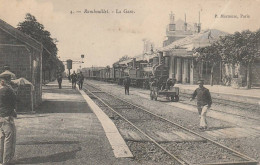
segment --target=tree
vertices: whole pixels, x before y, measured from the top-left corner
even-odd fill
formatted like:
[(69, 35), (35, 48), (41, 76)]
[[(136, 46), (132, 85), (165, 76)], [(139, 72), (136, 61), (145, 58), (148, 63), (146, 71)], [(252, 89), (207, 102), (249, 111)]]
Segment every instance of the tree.
[(214, 67), (221, 62), (220, 50), (222, 49), (220, 44), (216, 42), (210, 45), (209, 46), (196, 48), (195, 51), (197, 55), (195, 60), (197, 61), (206, 62), (210, 64), (211, 68), (211, 72), (210, 85), (213, 86), (213, 79)]
[(41, 43), (42, 43), (43, 47), (42, 60), (42, 65), (44, 80), (45, 82), (45, 72), (48, 71), (50, 75), (51, 70), (58, 70), (58, 68), (61, 68), (61, 72), (65, 71), (63, 63), (57, 59), (56, 54), (57, 56), (58, 49), (56, 45), (57, 39), (55, 39), (51, 38), (51, 34), (49, 31), (45, 30), (43, 25), (38, 22), (36, 18), (32, 15), (28, 13), (27, 13), (24, 21), (19, 23), (17, 29), (28, 35), (36, 40)]
[(222, 59), (226, 63), (243, 65), (247, 67), (247, 88), (250, 89), (251, 87), (252, 80), (251, 76), (252, 72), (252, 65), (256, 59), (260, 57), (260, 30), (256, 31), (257, 32), (252, 32), (248, 30), (246, 30), (241, 32), (236, 32), (232, 35), (229, 35), (224, 37), (220, 39), (219, 44), (222, 45), (220, 50)]

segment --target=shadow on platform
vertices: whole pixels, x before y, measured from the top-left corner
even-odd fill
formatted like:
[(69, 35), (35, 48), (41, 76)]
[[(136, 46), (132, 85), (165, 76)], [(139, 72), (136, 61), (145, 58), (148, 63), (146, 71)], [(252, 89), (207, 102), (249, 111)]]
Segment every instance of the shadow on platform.
[(86, 102), (82, 102), (68, 101), (45, 101), (38, 107), (37, 112), (38, 114), (49, 113), (92, 113), (92, 112), (88, 106)]
[(77, 141), (30, 141), (28, 142), (21, 142), (16, 144), (19, 145), (37, 145), (52, 144), (78, 144), (81, 142)]
[(72, 89), (71, 87), (64, 87), (61, 89), (60, 89), (57, 87), (47, 87), (49, 88), (44, 88), (42, 89), (43, 93), (55, 93), (66, 94), (77, 93), (76, 89)]
[(36, 164), (45, 163), (43, 164), (58, 162), (63, 162), (71, 159), (75, 159), (76, 157), (76, 153), (82, 150), (81, 147), (77, 147), (77, 148), (71, 151), (56, 153), (51, 155), (43, 156), (38, 156), (26, 158), (22, 158), (15, 161), (15, 164)]

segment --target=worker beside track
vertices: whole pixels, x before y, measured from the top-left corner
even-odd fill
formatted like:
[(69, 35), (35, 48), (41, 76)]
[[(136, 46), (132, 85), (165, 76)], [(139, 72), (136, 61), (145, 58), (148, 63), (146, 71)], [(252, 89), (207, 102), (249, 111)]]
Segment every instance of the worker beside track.
[(131, 80), (129, 76), (126, 76), (123, 82), (123, 84), (125, 88), (125, 95), (129, 95), (129, 89), (131, 82)]
[(189, 100), (192, 101), (197, 95), (197, 106), (198, 112), (200, 116), (200, 129), (207, 129), (207, 125), (206, 114), (210, 107), (211, 107), (212, 101), (210, 93), (208, 89), (203, 86), (204, 85), (204, 81), (203, 80), (199, 80), (198, 82), (199, 86), (194, 92), (191, 99)]

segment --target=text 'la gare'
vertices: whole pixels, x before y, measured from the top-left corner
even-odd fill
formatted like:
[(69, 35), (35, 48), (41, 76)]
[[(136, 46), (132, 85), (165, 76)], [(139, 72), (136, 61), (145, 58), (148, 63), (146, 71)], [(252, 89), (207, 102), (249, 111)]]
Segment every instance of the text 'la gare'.
[(119, 13), (124, 13), (131, 14), (135, 13), (135, 11), (126, 9), (122, 10), (118, 9), (116, 9), (116, 13), (121, 14)]

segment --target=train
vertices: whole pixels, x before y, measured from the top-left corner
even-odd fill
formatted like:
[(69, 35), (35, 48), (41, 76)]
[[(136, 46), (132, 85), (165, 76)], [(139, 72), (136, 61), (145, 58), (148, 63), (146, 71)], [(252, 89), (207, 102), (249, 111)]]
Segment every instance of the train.
[(83, 68), (82, 71), (83, 74), (86, 79), (91, 79), (109, 82), (113, 83), (117, 83), (118, 85), (122, 85), (125, 77), (129, 76), (131, 80), (131, 86), (140, 87), (146, 89), (150, 88), (149, 84), (153, 78), (159, 79), (163, 82), (166, 82), (169, 77), (169, 56), (165, 56), (161, 53), (152, 53), (150, 54), (144, 54), (137, 56), (133, 58), (122, 61), (118, 61), (113, 64), (111, 68), (110, 66), (104, 67), (97, 67)]

